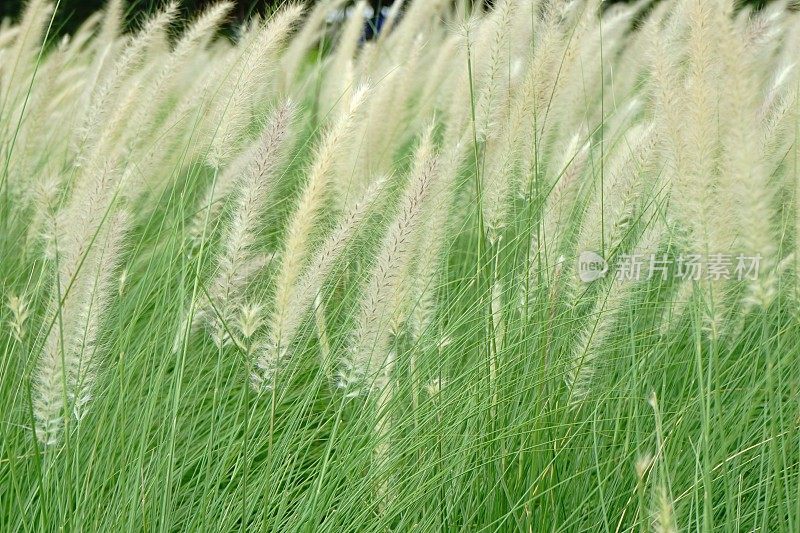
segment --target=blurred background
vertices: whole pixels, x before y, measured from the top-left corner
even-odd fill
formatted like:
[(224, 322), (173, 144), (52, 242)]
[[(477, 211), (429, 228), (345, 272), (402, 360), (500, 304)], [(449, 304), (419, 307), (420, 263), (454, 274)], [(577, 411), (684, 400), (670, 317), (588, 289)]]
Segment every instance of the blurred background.
[[(61, 0), (54, 21), (54, 29), (52, 33), (55, 36), (73, 32), (91, 14), (103, 8), (107, 0)], [(286, 0), (235, 0), (236, 5), (230, 25), (235, 26), (238, 22), (246, 19), (254, 13), (263, 13), (286, 2)], [(131, 25), (164, 3), (164, 0), (130, 0), (126, 2), (127, 14), (127, 24)], [(27, 0), (0, 0), (0, 19), (9, 18), (16, 20)], [(183, 0), (181, 6), (185, 15), (190, 18), (194, 13), (215, 2), (215, 0)], [(377, 14), (381, 8), (390, 6), (394, 0), (370, 0)], [(771, 0), (741, 0), (740, 4), (749, 4), (759, 8), (767, 4)], [(606, 0), (607, 5), (628, 0)], [(493, 0), (476, 0), (488, 5)], [(312, 5), (315, 0), (300, 0)]]

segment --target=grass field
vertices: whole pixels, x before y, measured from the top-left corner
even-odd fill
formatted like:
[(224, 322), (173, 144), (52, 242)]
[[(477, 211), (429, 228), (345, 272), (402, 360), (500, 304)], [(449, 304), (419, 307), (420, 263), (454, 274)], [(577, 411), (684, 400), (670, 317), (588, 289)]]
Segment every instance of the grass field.
[(325, 21), (342, 0), (302, 8), (289, 3), (265, 20), (252, 20), (231, 39), (216, 36), (232, 5), (217, 3), (193, 21), (184, 21), (174, 3), (121, 33), (124, 4), (116, 0), (69, 38), (51, 40), (52, 2), (31, 0), (20, 22), (0, 26), (0, 531), (442, 531), (555, 532), (800, 531), (800, 263), (794, 252), (800, 235), (800, 75), (800, 14), (780, 1), (759, 12), (734, 9), (732, 0), (642, 1), (604, 9), (599, 0), (502, 0), (488, 13), (440, 0), (396, 1), (378, 38), (362, 43), (362, 2), (340, 26)]

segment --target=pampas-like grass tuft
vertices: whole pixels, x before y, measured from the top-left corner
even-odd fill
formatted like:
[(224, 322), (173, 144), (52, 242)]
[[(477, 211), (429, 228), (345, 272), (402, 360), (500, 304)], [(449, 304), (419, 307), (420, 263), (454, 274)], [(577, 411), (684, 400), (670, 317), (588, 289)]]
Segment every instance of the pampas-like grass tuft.
[(794, 3), (779, 1), (757, 11), (728, 0), (641, 0), (613, 6), (599, 0), (497, 0), (489, 8), (468, 0), (399, 0), (367, 19), (369, 2), (290, 3), (242, 22), (233, 1), (212, 3), (187, 20), (178, 2), (163, 2), (142, 14), (137, 3), (114, 0), (67, 36), (61, 36), (69, 1), (29, 0), (19, 18), (0, 21), (0, 401), (0, 530), (197, 531), (795, 531), (800, 529), (797, 456), (800, 270), (800, 16)]

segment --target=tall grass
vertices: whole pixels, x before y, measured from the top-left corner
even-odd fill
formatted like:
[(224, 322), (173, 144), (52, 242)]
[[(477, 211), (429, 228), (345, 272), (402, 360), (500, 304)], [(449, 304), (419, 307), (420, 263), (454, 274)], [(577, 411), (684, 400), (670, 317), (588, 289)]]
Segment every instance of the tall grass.
[(238, 28), (233, 39), (216, 36), (232, 5), (216, 4), (178, 31), (178, 4), (167, 4), (127, 34), (120, 31), (125, 5), (116, 0), (67, 39), (50, 36), (55, 4), (31, 0), (19, 22), (0, 24), (0, 344), (0, 531), (800, 531), (800, 268), (795, 249), (800, 233), (800, 80), (796, 63), (800, 15), (783, 1), (758, 12), (735, 8), (731, 0), (670, 0), (605, 7), (599, 0), (500, 0), (487, 12), (463, 2), (412, 0), (393, 8), (382, 33), (363, 43), (358, 18), (337, 26), (324, 21), (343, 1), (322, 1), (309, 10), (291, 4)]

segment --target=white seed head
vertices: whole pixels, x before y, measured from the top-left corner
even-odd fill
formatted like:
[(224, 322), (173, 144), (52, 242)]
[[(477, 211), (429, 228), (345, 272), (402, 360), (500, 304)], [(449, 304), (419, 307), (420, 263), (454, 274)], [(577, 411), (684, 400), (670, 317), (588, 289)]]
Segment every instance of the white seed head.
[(12, 333), (16, 339), (20, 342), (25, 338), (25, 327), (29, 314), (29, 309), (27, 299), (23, 296), (10, 295), (8, 298), (7, 305), (12, 314), (10, 324)]
[(436, 398), (441, 392), (447, 384), (447, 381), (441, 378), (436, 378), (424, 386), (425, 390), (428, 395), (432, 398)]
[(264, 323), (264, 311), (262, 305), (255, 303), (241, 305), (238, 320), (238, 326), (239, 330), (245, 339), (249, 340)]
[(635, 467), (635, 471), (638, 479), (643, 480), (651, 468), (653, 464), (654, 459), (652, 454), (648, 453), (641, 456), (636, 460)]

